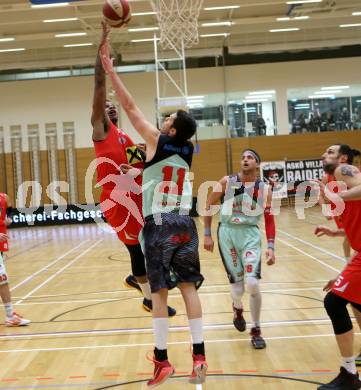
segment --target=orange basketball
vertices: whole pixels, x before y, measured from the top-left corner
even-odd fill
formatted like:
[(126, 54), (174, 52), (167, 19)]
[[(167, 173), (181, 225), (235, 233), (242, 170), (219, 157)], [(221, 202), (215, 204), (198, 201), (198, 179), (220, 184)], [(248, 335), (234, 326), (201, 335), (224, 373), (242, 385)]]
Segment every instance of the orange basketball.
[(129, 22), (131, 18), (131, 11), (130, 6), (127, 0), (105, 0), (103, 7), (103, 16), (105, 21), (109, 26), (114, 27), (121, 27)]

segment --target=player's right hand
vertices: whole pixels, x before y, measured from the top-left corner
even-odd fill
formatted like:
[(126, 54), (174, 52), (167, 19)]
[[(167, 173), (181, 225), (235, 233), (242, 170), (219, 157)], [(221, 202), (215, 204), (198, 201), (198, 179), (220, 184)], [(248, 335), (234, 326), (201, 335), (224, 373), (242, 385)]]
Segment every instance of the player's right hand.
[(208, 251), (213, 252), (214, 248), (214, 242), (211, 236), (205, 236), (204, 239), (204, 249)]
[(320, 225), (315, 229), (315, 230), (314, 234), (318, 237), (325, 235), (332, 237), (335, 235), (335, 232), (331, 229), (326, 226)]
[(8, 238), (7, 234), (3, 233), (0, 233), (0, 242), (4, 242), (8, 240)]
[(324, 285), (323, 291), (328, 292), (331, 290), (337, 279), (336, 277), (335, 279), (333, 279), (329, 281), (328, 282), (325, 286)]

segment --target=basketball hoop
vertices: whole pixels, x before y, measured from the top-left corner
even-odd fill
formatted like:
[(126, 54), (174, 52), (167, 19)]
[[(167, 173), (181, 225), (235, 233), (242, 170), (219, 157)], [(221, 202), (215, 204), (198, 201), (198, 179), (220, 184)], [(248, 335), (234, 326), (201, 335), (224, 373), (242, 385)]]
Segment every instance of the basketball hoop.
[(165, 49), (179, 49), (183, 47), (185, 48), (189, 48), (199, 43), (198, 28), (198, 19), (203, 0), (151, 0), (152, 7), (156, 14), (160, 30), (160, 42), (164, 50)]

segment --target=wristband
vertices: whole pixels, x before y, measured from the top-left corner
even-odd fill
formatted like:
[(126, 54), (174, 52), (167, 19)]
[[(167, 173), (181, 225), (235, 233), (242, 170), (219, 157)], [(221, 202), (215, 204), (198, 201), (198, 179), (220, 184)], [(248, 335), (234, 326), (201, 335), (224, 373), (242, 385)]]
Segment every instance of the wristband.
[(204, 230), (204, 236), (211, 236), (211, 231), (210, 227), (205, 227)]
[(275, 249), (275, 245), (274, 242), (268, 242), (267, 244), (267, 248), (270, 249), (274, 250)]

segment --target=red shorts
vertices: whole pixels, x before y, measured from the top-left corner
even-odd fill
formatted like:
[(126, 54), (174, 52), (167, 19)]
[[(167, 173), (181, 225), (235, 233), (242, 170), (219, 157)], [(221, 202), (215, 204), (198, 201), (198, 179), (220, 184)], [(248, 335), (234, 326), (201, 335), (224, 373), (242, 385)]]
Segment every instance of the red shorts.
[[(6, 252), (10, 249), (9, 248), (8, 240), (7, 240), (3, 242), (0, 242), (0, 252)], [(1, 224), (0, 227), (0, 233), (8, 234), (7, 233), (7, 227), (5, 225)]]
[[(142, 215), (142, 199), (141, 194), (139, 195), (132, 194), (131, 197), (122, 197), (121, 203), (115, 202), (111, 200), (104, 194), (102, 194), (101, 205), (100, 204), (103, 214), (107, 221), (117, 233), (118, 237), (124, 244), (131, 245), (139, 244), (139, 240), (138, 237), (140, 232), (143, 227), (144, 223)], [(105, 202), (109, 201), (114, 205), (110, 208), (108, 208)]]
[(349, 301), (354, 303), (361, 304), (361, 251), (352, 258), (350, 262), (345, 269), (338, 278), (332, 288), (332, 292), (341, 297)]
[(333, 218), (335, 222), (337, 227), (339, 228), (337, 229), (343, 229), (344, 227), (341, 219), (340, 216), (334, 216)]

